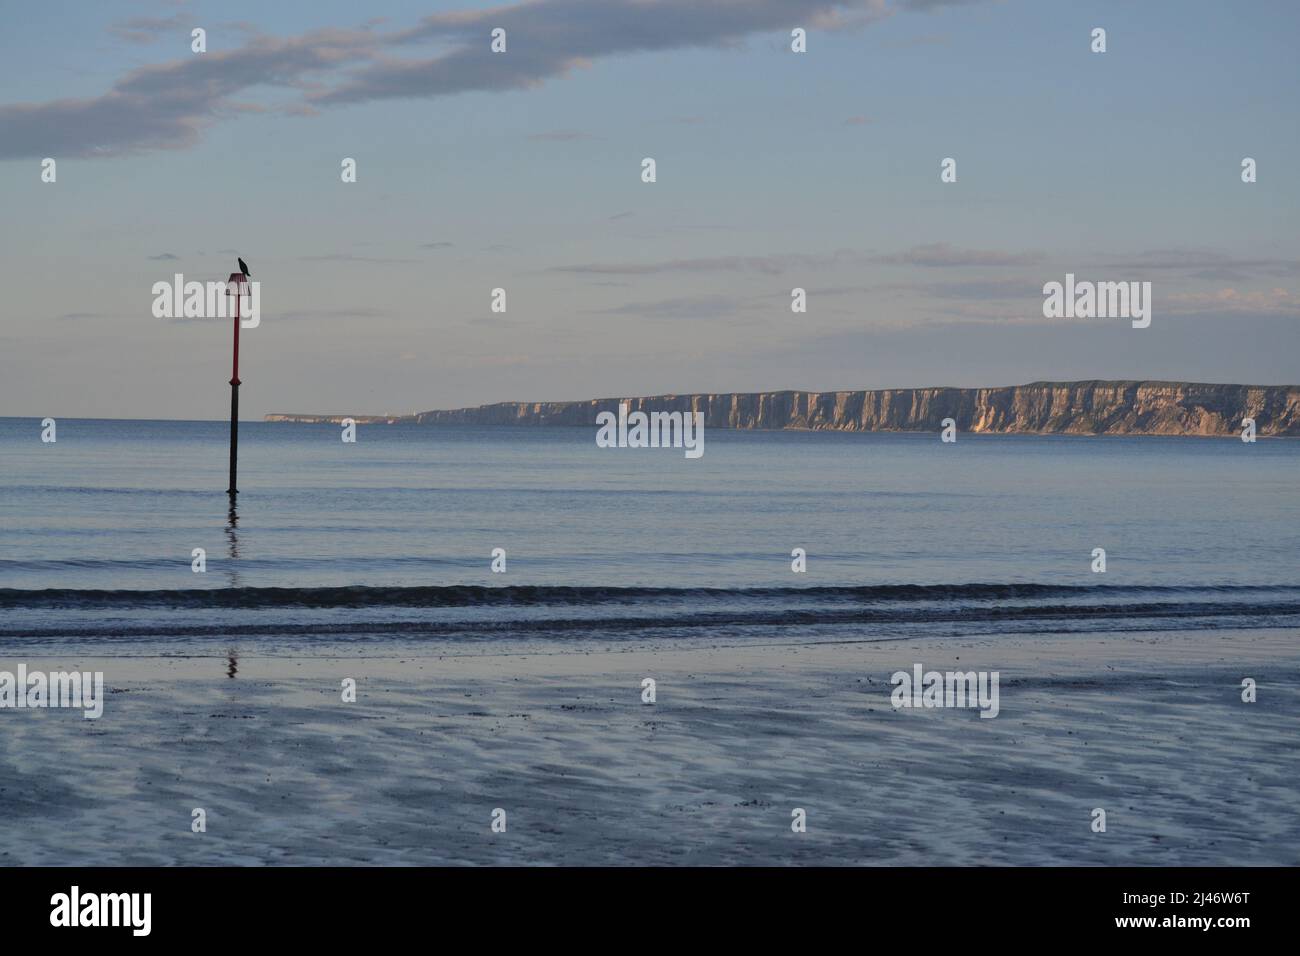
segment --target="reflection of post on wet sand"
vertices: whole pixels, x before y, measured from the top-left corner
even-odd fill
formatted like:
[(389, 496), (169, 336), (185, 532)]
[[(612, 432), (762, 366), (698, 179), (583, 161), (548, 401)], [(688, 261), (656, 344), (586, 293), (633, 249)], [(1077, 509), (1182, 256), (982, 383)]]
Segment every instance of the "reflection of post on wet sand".
[[(238, 519), (235, 494), (231, 494), (229, 498), (229, 506), (225, 531), (228, 540), (229, 574), (231, 587), (239, 587), (239, 577), (237, 569), (237, 563), (239, 556), (239, 546), (237, 529)], [(227, 651), (227, 677), (231, 679), (236, 678), (238, 671), (238, 648), (232, 648)]]
[(229, 587), (238, 587), (240, 582), (236, 563), (239, 557), (238, 527), (237, 529), (238, 518), (235, 496), (231, 495), (225, 531), (228, 542), (228, 556), (230, 560), (229, 571)]

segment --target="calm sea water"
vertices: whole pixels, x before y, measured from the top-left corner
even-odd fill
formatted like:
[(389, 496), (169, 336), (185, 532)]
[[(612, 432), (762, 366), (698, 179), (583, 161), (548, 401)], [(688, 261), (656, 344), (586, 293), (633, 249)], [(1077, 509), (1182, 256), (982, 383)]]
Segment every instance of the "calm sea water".
[[(621, 638), (672, 627), (724, 635), (762, 634), (774, 629), (905, 631), (917, 627), (956, 629), (1273, 625), (1300, 620), (1300, 442), (1159, 438), (968, 436), (946, 446), (935, 436), (709, 430), (703, 459), (687, 460), (680, 449), (597, 449), (592, 428), (361, 426), (356, 444), (343, 444), (337, 425), (241, 423), (240, 493), (233, 521), (225, 494), (228, 433), (224, 423), (60, 419), (57, 444), (41, 443), (39, 420), (0, 418), (0, 639), (194, 640), (238, 633), (338, 637), (592, 633)], [(807, 574), (791, 572), (793, 548), (807, 549)], [(493, 548), (507, 551), (507, 573), (489, 570)], [(1107, 572), (1092, 573), (1092, 549), (1107, 549)], [(207, 573), (190, 570), (194, 548), (206, 549)]]

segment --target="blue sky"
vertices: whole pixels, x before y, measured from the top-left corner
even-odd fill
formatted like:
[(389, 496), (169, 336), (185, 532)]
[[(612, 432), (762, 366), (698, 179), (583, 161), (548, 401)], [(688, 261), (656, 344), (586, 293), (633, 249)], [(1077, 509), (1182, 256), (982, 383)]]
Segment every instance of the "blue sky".
[[(822, 2), (543, 0), (517, 7), (467, 3), (171, 3), (46, 3), (9, 22), (0, 44), (0, 242), (11, 280), (0, 316), (0, 414), (223, 418), (228, 400), (229, 327), (217, 320), (174, 322), (153, 318), (151, 285), (180, 271), (188, 279), (223, 279), (240, 253), (262, 283), (263, 324), (242, 339), (242, 411), (401, 412), (505, 400), (553, 400), (667, 392), (1011, 384), (1044, 379), (1159, 378), (1266, 383), (1300, 383), (1300, 240), (1296, 236), (1300, 6), (1292, 3)], [(1153, 326), (1134, 331), (1126, 320), (1045, 320), (1041, 287), (1069, 272), (1099, 281), (1152, 281)], [(489, 29), (507, 27), (508, 53), (488, 54)], [(789, 29), (808, 29), (808, 53), (790, 53)], [(808, 289), (808, 313), (789, 311), (793, 286)], [(939, 161), (957, 158), (958, 182), (940, 183)], [(193, 26), (207, 30), (208, 53), (189, 51)], [(1260, 181), (1242, 184), (1240, 161), (1256, 158)], [(508, 312), (489, 312), (492, 288), (507, 289)], [(40, 182), (40, 159), (57, 159), (57, 183)], [(358, 182), (340, 182), (342, 158), (358, 160)], [(1106, 28), (1108, 52), (1091, 53), (1089, 32)], [(640, 182), (644, 156), (657, 160), (658, 182)]]

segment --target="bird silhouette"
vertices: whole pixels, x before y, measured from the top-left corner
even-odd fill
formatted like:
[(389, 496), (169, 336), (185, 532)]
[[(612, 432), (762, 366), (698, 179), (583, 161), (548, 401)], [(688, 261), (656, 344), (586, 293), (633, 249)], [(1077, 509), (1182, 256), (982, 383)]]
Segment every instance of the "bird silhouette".
[(246, 277), (250, 277), (251, 275), (250, 271), (242, 258), (237, 258), (238, 264), (242, 274)]

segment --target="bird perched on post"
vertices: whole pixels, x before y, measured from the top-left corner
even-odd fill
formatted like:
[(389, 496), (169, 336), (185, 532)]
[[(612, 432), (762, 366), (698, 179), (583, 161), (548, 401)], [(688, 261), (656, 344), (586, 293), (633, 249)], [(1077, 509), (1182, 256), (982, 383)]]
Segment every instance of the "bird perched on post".
[(237, 257), (238, 264), (242, 274), (246, 278), (250, 277), (251, 273), (242, 258)]

